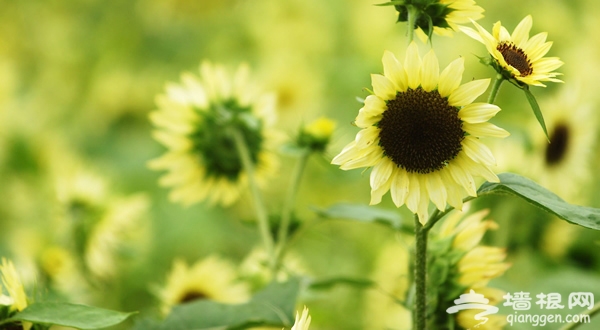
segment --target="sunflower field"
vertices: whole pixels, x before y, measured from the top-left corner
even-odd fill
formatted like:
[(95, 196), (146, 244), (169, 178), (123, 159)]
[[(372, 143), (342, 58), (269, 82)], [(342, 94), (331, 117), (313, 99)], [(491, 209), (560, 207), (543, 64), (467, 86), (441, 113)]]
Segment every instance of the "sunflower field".
[(33, 329), (189, 330), (194, 329), (393, 330), (599, 329), (600, 325), (600, 159), (600, 95), (596, 89), (600, 84), (600, 6), (594, 0), (326, 0), (136, 0), (126, 1), (68, 0), (0, 0), (0, 330)]

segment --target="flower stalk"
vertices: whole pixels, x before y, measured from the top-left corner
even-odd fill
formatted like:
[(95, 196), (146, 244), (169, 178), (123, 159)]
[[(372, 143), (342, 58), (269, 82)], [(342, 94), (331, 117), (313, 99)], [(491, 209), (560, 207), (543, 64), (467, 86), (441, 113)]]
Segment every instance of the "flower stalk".
[(425, 330), (426, 328), (427, 314), (426, 305), (427, 265), (427, 241), (429, 229), (424, 227), (419, 220), (419, 218), (416, 214), (414, 217), (415, 229), (415, 269), (414, 273), (415, 279), (416, 296), (414, 314), (414, 324), (416, 330)]
[[(443, 212), (436, 209), (429, 219), (424, 225), (420, 222), (417, 213), (414, 217), (415, 227), (415, 267), (414, 271), (415, 295), (414, 324), (416, 330), (422, 330), (426, 329), (427, 313), (427, 303), (426, 299), (427, 295), (427, 246), (429, 230), (446, 215), (455, 208), (449, 205)], [(469, 196), (463, 199), (463, 204), (476, 198), (476, 197)]]
[(493, 84), (488, 98), (487, 103), (492, 104), (494, 104), (495, 99), (502, 83), (505, 79), (502, 74), (497, 74), (495, 80)]
[(415, 25), (419, 14), (419, 9), (413, 5), (409, 5), (408, 8), (407, 30), (408, 38), (408, 44), (410, 45), (414, 38)]
[(246, 141), (238, 129), (233, 128), (229, 131), (234, 140), (235, 145), (242, 161), (242, 164), (248, 176), (248, 183), (253, 199), (254, 207), (256, 214), (260, 233), (266, 252), (270, 259), (270, 267), (274, 272), (275, 266), (275, 259), (273, 238), (269, 226), (268, 217), (254, 174), (254, 168)]
[(288, 234), (296, 196), (299, 189), (301, 178), (312, 151), (308, 150), (303, 151), (298, 160), (291, 178), (291, 183), (289, 187), (282, 211), (281, 220), (278, 232), (277, 241), (277, 245), (275, 251), (275, 269), (277, 269), (283, 256), (285, 247), (287, 243)]
[[(593, 308), (582, 313), (580, 314), (583, 315), (587, 315), (591, 318), (590, 319), (594, 316), (598, 314), (600, 314), (600, 302), (594, 305)], [(577, 328), (581, 325), (586, 323), (582, 322), (572, 322), (568, 324), (559, 329), (562, 330), (572, 330)]]

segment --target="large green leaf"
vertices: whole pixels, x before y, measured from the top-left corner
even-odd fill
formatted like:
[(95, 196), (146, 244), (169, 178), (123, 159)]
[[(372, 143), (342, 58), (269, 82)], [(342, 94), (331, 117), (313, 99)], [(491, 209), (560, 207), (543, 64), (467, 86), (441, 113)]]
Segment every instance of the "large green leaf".
[(247, 303), (234, 305), (205, 300), (201, 300), (174, 307), (166, 319), (160, 323), (154, 323), (147, 320), (137, 323), (135, 329), (154, 330), (193, 330), (209, 329), (213, 330), (220, 329), (241, 329), (251, 326), (259, 326), (290, 327), (294, 321), (295, 306), (300, 284), (299, 279), (292, 279), (283, 283), (272, 283), (263, 290), (259, 292)]
[(589, 207), (569, 204), (552, 192), (541, 186), (529, 179), (513, 173), (504, 173), (499, 175), (500, 183), (494, 183), (486, 182), (478, 189), (478, 195), (499, 194), (509, 194), (519, 197), (532, 204), (541, 208), (546, 211), (554, 214), (560, 218), (572, 223), (596, 230), (600, 230), (600, 209)]
[(6, 321), (26, 321), (49, 325), (59, 325), (82, 329), (97, 329), (104, 328), (118, 324), (122, 322), (134, 313), (126, 313), (115, 311), (84, 305), (60, 302), (40, 302), (32, 304)]
[(397, 230), (403, 229), (401, 218), (398, 212), (366, 205), (362, 205), (342, 203), (337, 203), (325, 209), (321, 209), (315, 208), (315, 212), (322, 217), (333, 219), (345, 219), (354, 220), (362, 222), (381, 223), (389, 226)]

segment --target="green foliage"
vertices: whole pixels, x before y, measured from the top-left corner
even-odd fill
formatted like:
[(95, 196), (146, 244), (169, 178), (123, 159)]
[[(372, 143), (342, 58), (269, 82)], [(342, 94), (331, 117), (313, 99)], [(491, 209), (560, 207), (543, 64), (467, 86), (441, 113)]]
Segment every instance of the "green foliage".
[(344, 277), (333, 277), (335, 278), (330, 278), (312, 281), (309, 285), (309, 289), (322, 290), (326, 290), (338, 285), (347, 285), (359, 288), (367, 288), (375, 285), (375, 282), (369, 279), (364, 278)]
[(335, 219), (352, 220), (369, 223), (378, 223), (383, 224), (397, 230), (410, 230), (405, 227), (398, 212), (381, 208), (364, 205), (341, 203), (337, 203), (325, 209), (314, 208), (314, 211), (321, 217), (329, 219)]
[(34, 303), (22, 311), (3, 321), (0, 324), (6, 324), (18, 321), (24, 321), (46, 325), (58, 325), (82, 329), (98, 329), (116, 325), (124, 321), (135, 313), (124, 313), (90, 306), (61, 302), (47, 302), (43, 303)]
[(532, 204), (569, 222), (591, 229), (600, 230), (600, 209), (589, 207), (569, 204), (552, 192), (539, 185), (531, 180), (514, 173), (504, 173), (499, 175), (500, 183), (494, 183), (486, 182), (479, 188), (478, 193), (480, 196), (492, 194), (507, 194), (519, 197)]
[(300, 287), (300, 280), (295, 277), (286, 282), (280, 283), (274, 282), (258, 293), (247, 303), (234, 305), (220, 303), (207, 300), (201, 300), (176, 306), (163, 322), (154, 322), (150, 320), (144, 320), (136, 324), (134, 329), (141, 330), (157, 330), (220, 329), (242, 329), (252, 326), (266, 326), (289, 327), (293, 325), (296, 301)]

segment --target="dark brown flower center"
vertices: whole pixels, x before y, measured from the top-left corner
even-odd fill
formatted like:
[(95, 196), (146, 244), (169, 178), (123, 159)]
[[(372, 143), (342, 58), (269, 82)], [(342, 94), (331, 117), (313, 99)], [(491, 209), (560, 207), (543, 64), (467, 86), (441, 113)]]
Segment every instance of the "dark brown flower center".
[(179, 303), (185, 303), (197, 300), (209, 298), (208, 297), (205, 293), (196, 290), (192, 290), (192, 291), (185, 292), (185, 294), (179, 299)]
[(387, 101), (387, 107), (378, 126), (381, 130), (379, 134), (380, 140), (379, 144), (382, 148), (386, 156), (390, 158), (395, 164), (408, 172), (426, 174), (442, 169), (449, 161), (455, 158), (462, 149), (462, 142), (465, 133), (462, 128), (462, 122), (458, 115), (458, 108), (449, 105), (448, 100), (440, 96), (437, 90), (429, 92), (419, 88), (414, 90), (410, 89), (405, 92), (398, 92), (395, 99)]
[(571, 134), (568, 126), (563, 123), (559, 123), (550, 134), (550, 144), (547, 145), (545, 156), (546, 164), (550, 166), (558, 164), (565, 158), (567, 152)]
[(530, 75), (533, 71), (532, 66), (527, 56), (523, 50), (512, 43), (508, 42), (503, 42), (497, 45), (497, 49), (502, 55), (505, 61), (511, 66), (515, 68), (519, 71), (521, 76), (526, 76)]

